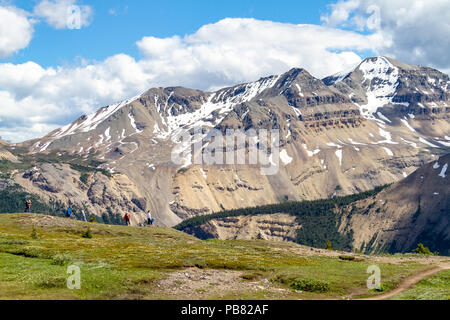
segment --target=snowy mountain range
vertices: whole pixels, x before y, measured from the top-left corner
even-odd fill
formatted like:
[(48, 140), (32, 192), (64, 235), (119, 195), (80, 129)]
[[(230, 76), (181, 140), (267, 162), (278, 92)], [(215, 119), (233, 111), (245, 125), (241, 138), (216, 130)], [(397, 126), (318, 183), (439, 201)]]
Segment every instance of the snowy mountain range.
[[(281, 75), (270, 76), (254, 82), (221, 89), (215, 92), (207, 92), (179, 87), (153, 88), (140, 95), (116, 104), (104, 107), (38, 139), (5, 147), (13, 156), (20, 157), (20, 153), (35, 157), (55, 155), (109, 173), (109, 177), (96, 170), (79, 182), (81, 173), (63, 161), (56, 163), (39, 163), (31, 169), (16, 175), (15, 182), (48, 201), (72, 202), (94, 214), (133, 212), (133, 223), (142, 223), (145, 218), (144, 212), (151, 209), (160, 225), (171, 226), (189, 217), (221, 210), (279, 202), (283, 199), (298, 200), (325, 198), (355, 193), (401, 180), (421, 166), (450, 151), (450, 115), (449, 76), (432, 68), (408, 65), (386, 57), (367, 58), (352, 69), (323, 79), (317, 79), (303, 69), (295, 68)], [(195, 165), (189, 155), (180, 166), (171, 162), (171, 154), (181, 133), (201, 126), (205, 138), (213, 128), (223, 132), (228, 129), (278, 129), (280, 133), (280, 151), (281, 168), (275, 176), (261, 176), (257, 167), (246, 165)]]

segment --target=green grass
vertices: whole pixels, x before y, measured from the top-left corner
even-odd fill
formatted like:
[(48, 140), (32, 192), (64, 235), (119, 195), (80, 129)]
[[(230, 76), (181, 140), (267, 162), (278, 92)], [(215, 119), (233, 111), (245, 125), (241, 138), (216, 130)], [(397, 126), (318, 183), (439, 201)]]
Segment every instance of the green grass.
[[(190, 267), (221, 270), (236, 270), (242, 273), (242, 282), (258, 279), (268, 279), (271, 285), (289, 290), (288, 298), (337, 298), (356, 290), (364, 290), (367, 277), (366, 269), (372, 263), (369, 255), (359, 261), (342, 261), (339, 257), (307, 256), (296, 253), (300, 247), (293, 243), (280, 243), (258, 240), (235, 240), (231, 241), (211, 240), (203, 241), (171, 228), (125, 227), (87, 223), (46, 216), (23, 214), (2, 214), (0, 218), (0, 299), (159, 299), (166, 296), (157, 285), (158, 280), (167, 277), (170, 273)], [(412, 261), (399, 264), (377, 263), (383, 271), (383, 280), (393, 282), (425, 267)], [(296, 292), (289, 287), (298, 278), (314, 279), (328, 282), (331, 288), (325, 293)], [(82, 280), (82, 290), (69, 290), (66, 286), (68, 264), (80, 265)], [(264, 292), (242, 292), (239, 296), (229, 296), (233, 298), (251, 297), (257, 299), (266, 297)], [(89, 225), (93, 238), (82, 238)], [(34, 225), (38, 239), (31, 236)]]
[(394, 300), (450, 300), (450, 270), (445, 270), (430, 277), (422, 280), (419, 282), (412, 288), (392, 298)]

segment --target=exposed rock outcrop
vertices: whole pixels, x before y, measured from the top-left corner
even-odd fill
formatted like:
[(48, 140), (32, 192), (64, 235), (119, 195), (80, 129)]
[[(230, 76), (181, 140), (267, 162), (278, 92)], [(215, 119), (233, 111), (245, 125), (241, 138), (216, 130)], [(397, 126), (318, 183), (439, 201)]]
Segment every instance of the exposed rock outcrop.
[(297, 236), (297, 231), (302, 227), (295, 221), (297, 217), (286, 214), (272, 214), (268, 215), (246, 216), (231, 217), (220, 219), (212, 220), (202, 225), (185, 231), (195, 235), (200, 238), (205, 239), (213, 238), (225, 240), (238, 239), (258, 239), (276, 241), (295, 241)]

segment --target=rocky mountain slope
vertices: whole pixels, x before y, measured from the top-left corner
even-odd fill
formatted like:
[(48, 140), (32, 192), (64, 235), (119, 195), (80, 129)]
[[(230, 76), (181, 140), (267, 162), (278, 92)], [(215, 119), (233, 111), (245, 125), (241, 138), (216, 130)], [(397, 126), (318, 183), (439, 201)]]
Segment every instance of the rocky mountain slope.
[(12, 154), (8, 149), (9, 149), (9, 144), (1, 140), (0, 141), (0, 160), (4, 160), (13, 162), (17, 162), (18, 161), (17, 157)]
[[(18, 156), (25, 154), (32, 160), (43, 156), (68, 159), (89, 168), (90, 176), (61, 160), (50, 163), (34, 162), (35, 168), (15, 175), (15, 182), (44, 198), (62, 202), (75, 201), (94, 214), (133, 212), (134, 224), (145, 220), (144, 211), (151, 209), (160, 225), (172, 226), (187, 218), (220, 210), (276, 203), (284, 199), (294, 200), (317, 199), (350, 194), (371, 189), (376, 186), (398, 181), (450, 149), (450, 137), (449, 76), (434, 69), (407, 65), (384, 57), (376, 57), (365, 60), (351, 72), (322, 79), (313, 78), (305, 69), (293, 69), (284, 74), (260, 79), (255, 82), (222, 89), (215, 92), (206, 92), (177, 87), (151, 89), (139, 96), (101, 109), (49, 134), (43, 138), (8, 147), (8, 151)], [(211, 128), (224, 132), (228, 129), (278, 129), (280, 133), (280, 168), (276, 175), (262, 175), (258, 165), (197, 165), (186, 152), (197, 142), (194, 135), (188, 142), (177, 143), (181, 133), (197, 127), (202, 127), (202, 154), (207, 154)], [(173, 164), (172, 155), (173, 150), (183, 153), (180, 164)]]
[(372, 199), (362, 200), (346, 208), (339, 213), (342, 215), (340, 231), (346, 233), (353, 229), (354, 246), (366, 252), (378, 252), (382, 251), (401, 252), (411, 251), (420, 242), (444, 255), (450, 255), (450, 171), (448, 167), (450, 163), (450, 153), (435, 161), (425, 165), (406, 178), (380, 193)]
[[(342, 236), (349, 238), (352, 249), (367, 253), (394, 252), (410, 252), (420, 243), (444, 255), (450, 255), (450, 202), (449, 171), (450, 153), (439, 159), (423, 166), (404, 179), (376, 194), (357, 201), (353, 201), (343, 206), (338, 203), (330, 207), (322, 209), (317, 206), (309, 206), (307, 210), (301, 208), (302, 202), (292, 210), (289, 206), (279, 205), (271, 211), (275, 214), (259, 214), (268, 211), (263, 207), (254, 208), (251, 215), (243, 209), (241, 213), (230, 212), (231, 216), (209, 219), (199, 224), (186, 222), (182, 230), (203, 239), (214, 238), (226, 240), (231, 239), (268, 239), (282, 241), (294, 241), (303, 244), (301, 234), (310, 233), (315, 239), (307, 238), (308, 244), (313, 240), (318, 240), (319, 245), (324, 246), (327, 240), (332, 238), (331, 230), (335, 227)], [(337, 218), (332, 220), (330, 216), (324, 220), (319, 218), (328, 211)], [(308, 226), (302, 224), (301, 220), (310, 222)], [(320, 210), (324, 211), (314, 215), (309, 214)], [(328, 224), (329, 228), (323, 228), (323, 223)], [(310, 228), (316, 230), (304, 230)]]

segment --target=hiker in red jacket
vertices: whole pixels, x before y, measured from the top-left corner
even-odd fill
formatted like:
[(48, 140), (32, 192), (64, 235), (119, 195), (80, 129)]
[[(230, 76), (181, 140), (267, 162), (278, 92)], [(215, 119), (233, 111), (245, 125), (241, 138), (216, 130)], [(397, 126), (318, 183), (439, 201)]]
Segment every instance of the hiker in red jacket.
[(126, 213), (124, 217), (125, 222), (127, 226), (131, 225), (130, 220), (130, 213)]

